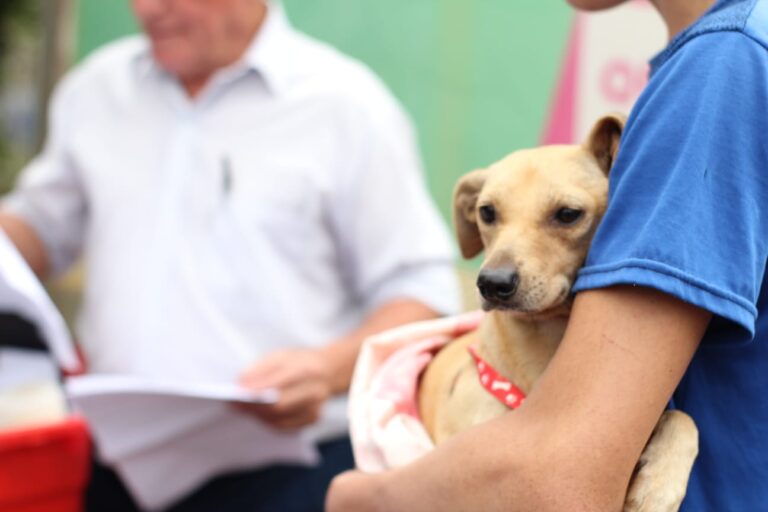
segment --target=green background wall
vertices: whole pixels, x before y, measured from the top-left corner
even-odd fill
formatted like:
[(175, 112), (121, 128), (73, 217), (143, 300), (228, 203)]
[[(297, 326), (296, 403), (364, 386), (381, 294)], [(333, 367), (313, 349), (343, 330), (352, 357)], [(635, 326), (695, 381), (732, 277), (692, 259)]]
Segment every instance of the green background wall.
[[(296, 27), (364, 61), (380, 75), (410, 112), (417, 126), (431, 190), (444, 214), (448, 218), (452, 186), (458, 177), (471, 169), (486, 165), (515, 149), (536, 144), (542, 132), (568, 34), (572, 13), (563, 0), (390, 0), (383, 2), (364, 0), (285, 0), (284, 4), (293, 23)], [(78, 56), (82, 57), (102, 43), (136, 30), (130, 11), (130, 0), (79, 0)]]

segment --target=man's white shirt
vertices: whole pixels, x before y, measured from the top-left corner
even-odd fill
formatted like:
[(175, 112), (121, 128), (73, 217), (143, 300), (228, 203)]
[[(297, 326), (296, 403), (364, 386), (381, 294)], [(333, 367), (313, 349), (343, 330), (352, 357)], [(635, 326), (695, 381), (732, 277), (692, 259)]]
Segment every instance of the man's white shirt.
[[(4, 201), (4, 208), (26, 219), (40, 234), (56, 272), (68, 268), (82, 253), (88, 273), (77, 333), (91, 372), (129, 374), (192, 382), (234, 382), (245, 368), (269, 352), (287, 347), (319, 347), (351, 331), (373, 310), (392, 298), (413, 297), (446, 314), (459, 310), (459, 294), (453, 267), (454, 254), (448, 233), (427, 192), (410, 122), (387, 90), (364, 66), (291, 29), (279, 7), (274, 6), (249, 50), (237, 64), (218, 73), (195, 101), (189, 100), (178, 83), (153, 62), (147, 42), (141, 35), (121, 40), (95, 53), (68, 75), (53, 97), (49, 139), (43, 153), (25, 170), (15, 192)], [(342, 401), (333, 402), (312, 434), (324, 440), (346, 431)]]

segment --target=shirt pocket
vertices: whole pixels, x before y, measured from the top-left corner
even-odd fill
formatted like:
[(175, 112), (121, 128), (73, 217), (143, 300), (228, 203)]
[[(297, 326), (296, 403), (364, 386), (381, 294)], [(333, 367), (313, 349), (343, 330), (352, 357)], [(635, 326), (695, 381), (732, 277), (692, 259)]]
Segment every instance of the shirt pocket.
[(310, 165), (300, 160), (285, 157), (253, 156), (241, 155), (225, 160), (222, 169), (222, 188), (229, 191), (228, 212), (234, 225), (244, 239), (249, 251), (285, 259), (298, 266), (305, 261), (307, 241), (320, 226), (321, 191), (314, 178)]

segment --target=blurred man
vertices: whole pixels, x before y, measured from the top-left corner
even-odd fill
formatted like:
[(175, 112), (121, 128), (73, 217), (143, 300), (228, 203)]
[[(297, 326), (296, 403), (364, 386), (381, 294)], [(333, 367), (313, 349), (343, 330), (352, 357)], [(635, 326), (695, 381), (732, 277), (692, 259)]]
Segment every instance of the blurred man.
[[(110, 44), (90, 57), (63, 80), (52, 101), (49, 139), (42, 154), (24, 171), (16, 190), (4, 200), (0, 223), (36, 272), (43, 277), (66, 270), (82, 253), (88, 268), (78, 334), (90, 372), (127, 374), (189, 382), (239, 382), (248, 388), (277, 387), (281, 394), (277, 405), (245, 407), (246, 412), (280, 430), (303, 429), (321, 450), (322, 463), (313, 469), (286, 465), (223, 475), (186, 497), (170, 510), (319, 510), (332, 475), (352, 465), (341, 396), (346, 391), (360, 341), (367, 335), (392, 326), (455, 311), (458, 303), (449, 238), (425, 188), (410, 124), (390, 94), (367, 69), (330, 48), (292, 30), (279, 6), (252, 0), (132, 0), (133, 9), (145, 34)], [(136, 510), (117, 479), (105, 468), (97, 468), (89, 497), (89, 510)], [(198, 454), (216, 450), (216, 446), (194, 447)]]

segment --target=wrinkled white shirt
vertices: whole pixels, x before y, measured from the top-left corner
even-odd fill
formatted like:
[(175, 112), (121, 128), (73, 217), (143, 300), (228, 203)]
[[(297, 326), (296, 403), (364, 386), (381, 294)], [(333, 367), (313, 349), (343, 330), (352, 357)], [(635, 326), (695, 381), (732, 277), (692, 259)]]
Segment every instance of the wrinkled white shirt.
[[(322, 346), (358, 326), (367, 314), (393, 297), (413, 297), (446, 314), (460, 307), (450, 237), (426, 190), (410, 122), (385, 87), (362, 65), (291, 29), (279, 7), (272, 8), (258, 36), (239, 63), (219, 72), (196, 100), (190, 101), (177, 81), (153, 63), (146, 38), (137, 36), (118, 41), (96, 52), (66, 77), (53, 99), (49, 138), (42, 154), (24, 171), (16, 191), (4, 201), (5, 208), (29, 221), (43, 240), (55, 271), (66, 270), (81, 253), (85, 257), (87, 276), (77, 331), (91, 372), (130, 374), (199, 382), (233, 382), (253, 361), (278, 348)], [(343, 407), (331, 404), (317, 430), (317, 438), (328, 438), (346, 430)]]

